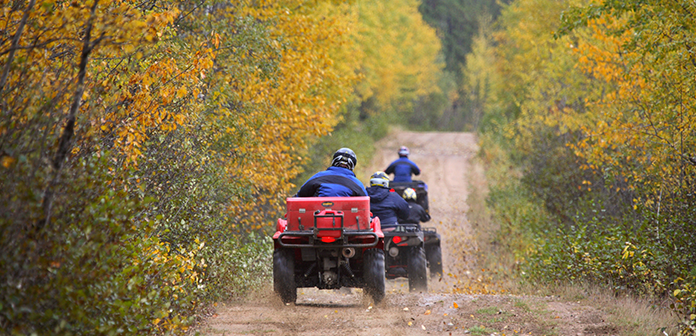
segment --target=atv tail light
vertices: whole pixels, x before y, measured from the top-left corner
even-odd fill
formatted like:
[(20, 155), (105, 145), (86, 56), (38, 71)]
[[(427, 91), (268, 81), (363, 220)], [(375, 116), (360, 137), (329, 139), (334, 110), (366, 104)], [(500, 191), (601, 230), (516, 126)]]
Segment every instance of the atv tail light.
[(394, 236), (392, 240), (393, 242), (397, 244), (401, 242), (402, 240), (403, 239), (399, 236)]
[(333, 237), (321, 237), (321, 241), (325, 243), (332, 243), (336, 241), (337, 240)]

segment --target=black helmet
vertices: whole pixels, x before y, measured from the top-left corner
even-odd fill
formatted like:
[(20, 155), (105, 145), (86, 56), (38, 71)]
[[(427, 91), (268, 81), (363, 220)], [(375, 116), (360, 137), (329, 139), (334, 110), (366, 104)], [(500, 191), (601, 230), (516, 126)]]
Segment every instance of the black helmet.
[(357, 158), (355, 154), (351, 149), (347, 148), (342, 148), (338, 150), (333, 154), (333, 158), (330, 166), (349, 168), (347, 169), (353, 170), (357, 162)]

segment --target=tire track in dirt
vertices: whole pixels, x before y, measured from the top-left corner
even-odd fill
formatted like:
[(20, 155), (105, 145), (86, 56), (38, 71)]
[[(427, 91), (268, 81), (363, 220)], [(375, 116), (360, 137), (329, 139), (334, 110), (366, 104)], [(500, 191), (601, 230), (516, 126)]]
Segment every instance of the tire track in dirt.
[(399, 146), (406, 145), (412, 150), (410, 157), (422, 170), (421, 176), (416, 177), (428, 183), (432, 220), (424, 226), (435, 226), (442, 237), (444, 277), (429, 281), (429, 293), (408, 293), (407, 279), (387, 280), (387, 298), (379, 305), (372, 305), (359, 289), (330, 291), (302, 288), (298, 289), (298, 299), (296, 305), (285, 305), (273, 294), (271, 282), (266, 289), (243, 300), (221, 304), (214, 315), (206, 320), (199, 330), (203, 335), (445, 335), (458, 334), (489, 335), (619, 335), (618, 329), (605, 323), (601, 313), (592, 308), (544, 297), (492, 294), (500, 291), (496, 284), (487, 282), (476, 261), (477, 248), (474, 229), (467, 218), (467, 199), (472, 184), (485, 184), (483, 170), (474, 164), (474, 157), (478, 149), (475, 135), (470, 133), (422, 133), (400, 131), (378, 143), (373, 162), (358, 171), (358, 178), (367, 183), (372, 172), (385, 169), (392, 160), (396, 159)]

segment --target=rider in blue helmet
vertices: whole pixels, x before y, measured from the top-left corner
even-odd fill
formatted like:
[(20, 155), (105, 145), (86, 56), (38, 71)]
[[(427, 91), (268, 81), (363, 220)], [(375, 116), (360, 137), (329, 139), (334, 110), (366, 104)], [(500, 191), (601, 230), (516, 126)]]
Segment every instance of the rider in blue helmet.
[(343, 196), (367, 196), (367, 192), (361, 181), (357, 179), (353, 170), (357, 163), (357, 158), (354, 152), (348, 148), (342, 148), (334, 153), (330, 167), (326, 170), (318, 173), (305, 182), (297, 193), (295, 197), (320, 197)]

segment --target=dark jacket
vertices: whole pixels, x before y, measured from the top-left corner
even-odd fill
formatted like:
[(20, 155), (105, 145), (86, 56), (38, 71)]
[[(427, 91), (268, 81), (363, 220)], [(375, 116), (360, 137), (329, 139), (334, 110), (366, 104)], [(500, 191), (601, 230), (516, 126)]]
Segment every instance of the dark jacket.
[(427, 213), (421, 205), (413, 201), (409, 200), (407, 203), (410, 208), (410, 213), (408, 218), (404, 223), (411, 223), (418, 224), (422, 222), (426, 222), (431, 219), (430, 215)]
[(375, 186), (367, 188), (367, 192), (370, 197), (370, 210), (374, 216), (379, 217), (382, 226), (392, 226), (404, 221), (408, 218), (410, 209), (409, 211), (408, 203), (401, 197), (397, 193), (391, 192), (386, 188), (378, 186)]
[(419, 175), (421, 171), (417, 165), (412, 161), (406, 157), (401, 157), (394, 161), (389, 165), (385, 171), (386, 174), (394, 174), (393, 182), (412, 182), (411, 175)]
[(344, 196), (368, 196), (365, 188), (361, 181), (357, 179), (353, 171), (346, 168), (332, 166), (327, 169), (316, 174), (304, 183), (296, 195), (296, 197), (321, 197)]

